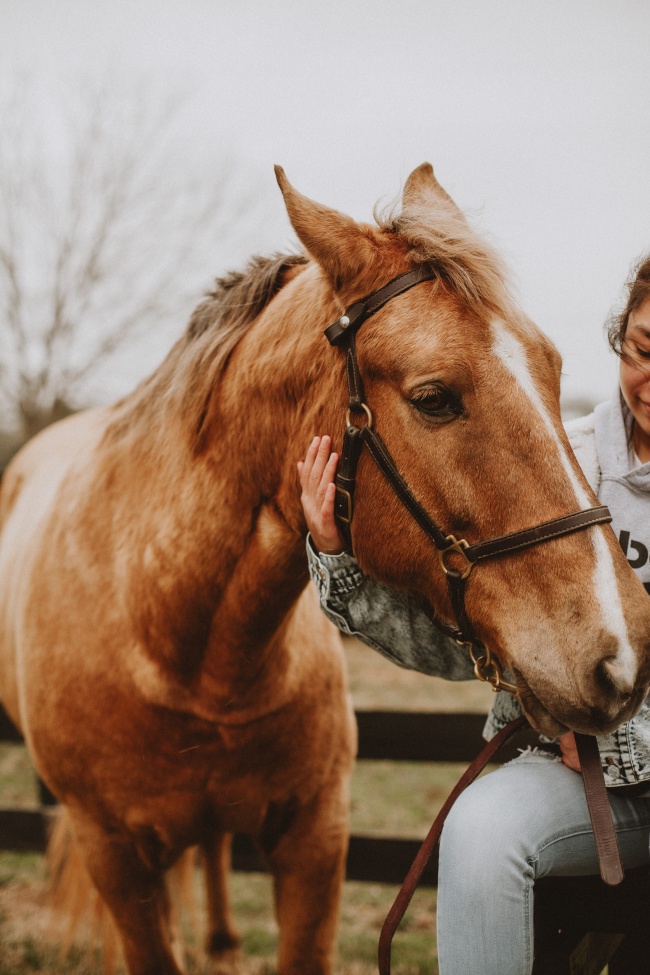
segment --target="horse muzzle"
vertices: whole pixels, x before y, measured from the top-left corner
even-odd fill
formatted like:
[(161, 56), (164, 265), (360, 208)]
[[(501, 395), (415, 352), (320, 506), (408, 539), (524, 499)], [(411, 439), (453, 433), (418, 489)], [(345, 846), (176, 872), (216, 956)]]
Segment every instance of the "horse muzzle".
[(583, 677), (577, 704), (575, 692), (566, 695), (561, 687), (544, 682), (541, 687), (531, 685), (521, 672), (513, 668), (518, 697), (523, 710), (532, 726), (541, 734), (550, 737), (556, 737), (570, 731), (591, 735), (602, 735), (611, 732), (630, 719), (638, 712), (648, 692), (647, 684), (635, 684), (632, 688), (628, 686), (616, 687), (609, 671), (609, 661), (599, 663), (592, 673)]

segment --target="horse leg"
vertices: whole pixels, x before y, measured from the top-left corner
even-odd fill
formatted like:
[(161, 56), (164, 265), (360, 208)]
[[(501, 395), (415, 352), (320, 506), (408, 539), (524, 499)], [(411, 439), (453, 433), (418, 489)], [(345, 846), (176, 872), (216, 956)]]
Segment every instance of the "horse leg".
[(204, 839), (201, 844), (204, 857), (204, 864), (206, 883), (208, 922), (207, 952), (212, 957), (218, 959), (239, 946), (239, 938), (232, 921), (227, 883), (231, 862), (232, 835), (223, 833), (215, 833)]
[(171, 939), (169, 917), (169, 902), (163, 870), (145, 862), (132, 838), (121, 834), (109, 834), (87, 817), (71, 813), (74, 834), (93, 882), (111, 914), (120, 934), (128, 975), (183, 975), (174, 957)]
[(279, 929), (278, 975), (330, 975), (333, 969), (340, 902), (347, 850), (347, 811), (337, 789), (336, 802), (320, 800), (299, 811), (289, 829), (281, 838), (272, 852), (266, 851), (273, 872), (276, 913)]

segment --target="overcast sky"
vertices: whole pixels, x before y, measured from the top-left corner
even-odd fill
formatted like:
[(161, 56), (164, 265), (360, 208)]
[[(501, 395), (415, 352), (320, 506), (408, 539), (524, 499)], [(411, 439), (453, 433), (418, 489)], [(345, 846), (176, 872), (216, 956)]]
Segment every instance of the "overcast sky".
[(376, 200), (393, 198), (410, 171), (425, 159), (433, 163), (439, 180), (504, 254), (524, 310), (554, 339), (564, 358), (564, 397), (606, 398), (616, 374), (603, 337), (602, 322), (618, 300), (631, 263), (650, 248), (650, 71), (650, 4), (641, 0), (325, 0), (0, 0), (0, 72), (7, 78), (18, 69), (40, 74), (53, 86), (99, 73), (142, 80), (166, 90), (188, 90), (188, 153), (229, 152), (269, 187), (269, 214), (250, 250), (284, 248), (293, 240), (273, 178), (273, 163), (282, 163), (291, 181), (306, 195), (368, 220)]

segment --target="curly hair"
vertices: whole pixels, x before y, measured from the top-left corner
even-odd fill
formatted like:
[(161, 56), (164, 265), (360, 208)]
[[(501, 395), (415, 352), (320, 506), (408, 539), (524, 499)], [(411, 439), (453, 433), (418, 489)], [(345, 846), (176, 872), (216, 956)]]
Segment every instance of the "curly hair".
[(650, 299), (650, 255), (647, 255), (636, 265), (626, 283), (626, 289), (627, 299), (622, 310), (614, 313), (609, 317), (605, 325), (607, 337), (611, 348), (619, 356), (623, 355), (622, 347), (626, 334), (630, 315), (642, 305), (646, 300)]

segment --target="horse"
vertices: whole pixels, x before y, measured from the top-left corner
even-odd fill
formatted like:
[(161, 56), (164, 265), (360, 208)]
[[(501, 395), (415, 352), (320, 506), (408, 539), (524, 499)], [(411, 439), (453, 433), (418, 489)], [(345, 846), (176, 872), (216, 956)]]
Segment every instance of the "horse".
[[(70, 416), (30, 440), (5, 472), (0, 500), (0, 695), (12, 720), (21, 728), (39, 774), (66, 810), (77, 850), (118, 928), (129, 975), (180, 975), (170, 928), (164, 873), (194, 844), (203, 849), (208, 867), (208, 950), (216, 956), (236, 940), (223, 882), (228, 835), (249, 833), (266, 855), (274, 880), (280, 975), (328, 975), (332, 969), (347, 842), (348, 785), (356, 746), (340, 639), (321, 611), (308, 577), (303, 516), (295, 466), (315, 432), (331, 431), (339, 451), (347, 402), (344, 352), (326, 343), (322, 330), (360, 298), (425, 264), (436, 272), (384, 304), (357, 335), (356, 355), (375, 424), (414, 496), (439, 524), (471, 541), (526, 529), (596, 503), (563, 432), (559, 408), (560, 356), (511, 296), (500, 262), (423, 163), (406, 180), (401, 202), (366, 225), (301, 195), (278, 167), (277, 180), (302, 253), (254, 259), (244, 271), (223, 277), (193, 313), (185, 332), (156, 371), (120, 402)], [(499, 656), (534, 727), (551, 735), (570, 728), (593, 734), (610, 729), (632, 716), (646, 693), (650, 673), (650, 606), (609, 525), (599, 524), (486, 562), (468, 579), (465, 610), (477, 636)], [(413, 594), (449, 621), (454, 612), (435, 548), (366, 453), (359, 460), (351, 541), (361, 569), (390, 586)]]

